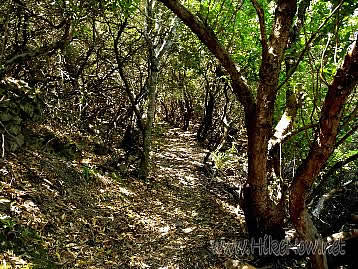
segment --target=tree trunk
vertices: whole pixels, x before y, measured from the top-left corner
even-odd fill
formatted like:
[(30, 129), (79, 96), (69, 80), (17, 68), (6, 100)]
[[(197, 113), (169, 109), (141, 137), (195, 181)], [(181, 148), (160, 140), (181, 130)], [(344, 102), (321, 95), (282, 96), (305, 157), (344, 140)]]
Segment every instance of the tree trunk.
[(184, 93), (184, 105), (185, 111), (183, 117), (183, 130), (186, 131), (188, 130), (193, 113), (193, 110), (192, 99), (190, 95), (187, 91), (186, 87), (185, 86)]
[(164, 120), (169, 123), (170, 123), (169, 111), (168, 110), (167, 106), (164, 101), (161, 101), (161, 103), (165, 113), (165, 118)]
[[(198, 37), (217, 58), (230, 76), (233, 92), (245, 109), (245, 115), (248, 138), (248, 160), (249, 166), (248, 179), (243, 189), (243, 207), (250, 236), (259, 236), (266, 232), (270, 233), (282, 223), (283, 206), (281, 202), (276, 206), (269, 200), (267, 181), (267, 168), (268, 146), (272, 131), (272, 118), (277, 92), (279, 88), (278, 81), (281, 65), (288, 42), (289, 35), (294, 17), (296, 13), (297, 1), (293, 0), (278, 0), (276, 4), (275, 17), (269, 39), (267, 39), (265, 19), (265, 13), (258, 1), (251, 0), (258, 15), (260, 28), (262, 51), (262, 62), (260, 68), (260, 81), (257, 93), (256, 101), (251, 90), (243, 78), (234, 61), (218, 41), (214, 33), (188, 10), (178, 2), (174, 0), (159, 0), (175, 13)], [(346, 57), (342, 69), (338, 70), (333, 82), (329, 88), (321, 114), (319, 130), (313, 143), (309, 154), (298, 170), (290, 189), (290, 215), (296, 229), (304, 240), (315, 240), (319, 237), (305, 206), (306, 193), (312, 186), (314, 180), (333, 150), (343, 106), (348, 96), (357, 83), (358, 77), (358, 55), (355, 43), (352, 50)], [(312, 255), (313, 268), (327, 268), (327, 263), (324, 255)], [(305, 6), (309, 5), (309, 1), (304, 1), (304, 5), (299, 8), (299, 22), (304, 16)]]
[(160, 35), (160, 24), (155, 19), (155, 13), (158, 9), (155, 8), (156, 1), (151, 0), (147, 0), (146, 13), (146, 32), (145, 34), (148, 47), (149, 56), (148, 67), (148, 84), (147, 82), (148, 97), (147, 118), (143, 133), (143, 152), (139, 168), (139, 177), (143, 179), (147, 178), (149, 173), (150, 158), (150, 154), (152, 139), (152, 130), (156, 106), (157, 82), (160, 66), (160, 62), (165, 53), (169, 50), (172, 44), (171, 39), (176, 29), (176, 19), (172, 20), (170, 27), (165, 36), (162, 40), (158, 40), (153, 34)]
[[(329, 157), (333, 152), (339, 125), (342, 115), (342, 111), (347, 98), (357, 84), (358, 80), (358, 49), (355, 41), (352, 49), (346, 56), (343, 65), (337, 72), (332, 83), (328, 88), (328, 92), (325, 98), (322, 110), (318, 129), (315, 140), (312, 144), (308, 155), (299, 168), (291, 186), (290, 199), (290, 217), (297, 231), (301, 236), (305, 240), (311, 241), (320, 240), (320, 236), (313, 224), (310, 216), (306, 207), (306, 199), (308, 192), (312, 187), (313, 182)], [(311, 259), (313, 268), (327, 268), (326, 256), (316, 253), (311, 256)]]
[(283, 199), (276, 207), (271, 200), (268, 191), (268, 146), (270, 138), (272, 134), (273, 114), (277, 92), (278, 80), (283, 57), (288, 41), (289, 34), (294, 16), (296, 12), (296, 1), (278, 1), (272, 31), (267, 41), (264, 19), (261, 7), (254, 1), (259, 18), (261, 34), (262, 52), (262, 62), (260, 68), (260, 82), (258, 87), (256, 105), (254, 113), (246, 114), (246, 118), (248, 134), (248, 178), (247, 183), (244, 189), (244, 195), (246, 207), (245, 212), (246, 219), (250, 235), (255, 237), (260, 236), (264, 233), (270, 234), (279, 239), (284, 236), (283, 225), (284, 214)]
[(147, 178), (149, 173), (150, 159), (150, 154), (152, 139), (152, 129), (154, 120), (154, 116), (156, 104), (156, 95), (157, 91), (156, 89), (158, 73), (157, 64), (155, 59), (152, 60), (153, 67), (150, 72), (150, 77), (148, 81), (148, 99), (147, 116), (143, 134), (143, 152), (139, 168), (139, 177), (143, 179)]
[(213, 117), (215, 105), (215, 99), (213, 95), (208, 88), (208, 101), (206, 105), (205, 103), (205, 111), (204, 116), (201, 123), (197, 134), (197, 138), (199, 142), (204, 142), (208, 135), (208, 133), (212, 127), (213, 121)]

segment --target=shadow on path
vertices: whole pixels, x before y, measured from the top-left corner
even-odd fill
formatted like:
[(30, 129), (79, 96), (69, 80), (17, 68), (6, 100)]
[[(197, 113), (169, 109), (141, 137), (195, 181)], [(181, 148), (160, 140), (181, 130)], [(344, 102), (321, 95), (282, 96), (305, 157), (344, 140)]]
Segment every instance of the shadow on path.
[[(195, 136), (191, 131), (183, 132), (178, 129), (170, 129), (164, 126), (167, 131), (162, 137), (157, 138), (153, 146), (153, 167), (150, 179), (146, 182), (131, 178), (125, 179), (120, 177), (97, 172), (89, 178), (84, 175), (81, 167), (40, 151), (26, 152), (2, 163), (1, 172), (5, 179), (1, 182), (2, 196), (11, 202), (12, 207), (0, 214), (6, 215), (19, 225), (25, 226), (36, 232), (51, 262), (61, 268), (222, 268), (222, 259), (211, 252), (210, 241), (221, 238), (234, 239), (244, 235), (242, 218), (229, 213), (223, 205), (207, 188), (208, 182), (199, 169), (206, 153), (195, 144)], [(31, 264), (44, 269), (26, 250), (2, 249), (0, 253), (0, 261), (6, 261), (15, 268), (21, 268), (11, 259), (21, 257), (23, 263)]]

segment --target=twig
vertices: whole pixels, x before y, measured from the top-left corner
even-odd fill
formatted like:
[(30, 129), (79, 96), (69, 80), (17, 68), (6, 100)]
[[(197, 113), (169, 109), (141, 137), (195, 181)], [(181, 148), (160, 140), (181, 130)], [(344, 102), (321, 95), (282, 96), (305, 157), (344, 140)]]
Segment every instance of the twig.
[(2, 158), (6, 157), (5, 156), (5, 138), (3, 132), (2, 134)]
[(345, 140), (358, 130), (358, 124), (356, 125), (349, 131), (336, 143), (335, 148), (339, 148), (337, 147), (342, 144)]
[(326, 79), (324, 73), (323, 74), (324, 57), (328, 48), (331, 38), (331, 34), (329, 32), (328, 37), (327, 43), (326, 45), (323, 52), (321, 57), (320, 70), (320, 77), (325, 85), (326, 85), (328, 88), (329, 84)]
[(4, 124), (0, 121), (0, 124), (1, 126), (8, 135), (15, 140), (15, 141), (18, 145), (20, 148), (21, 146), (18, 142), (16, 137), (9, 132), (6, 128)]

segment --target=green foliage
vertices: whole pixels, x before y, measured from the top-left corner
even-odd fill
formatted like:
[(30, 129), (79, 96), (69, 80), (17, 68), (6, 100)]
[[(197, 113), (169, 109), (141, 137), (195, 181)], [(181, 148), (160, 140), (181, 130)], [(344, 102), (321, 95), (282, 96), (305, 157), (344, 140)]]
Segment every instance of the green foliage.
[(95, 178), (98, 173), (96, 170), (88, 165), (83, 165), (82, 168), (82, 175), (87, 183), (88, 182), (89, 182), (95, 179)]
[(233, 143), (231, 147), (231, 148), (226, 151), (222, 152), (218, 151), (217, 150), (212, 153), (211, 156), (214, 161), (215, 165), (215, 168), (219, 170), (224, 170), (230, 166), (232, 161), (233, 161), (236, 154), (237, 154), (237, 150), (234, 143)]
[[(57, 268), (57, 266), (51, 262), (48, 256), (47, 249), (44, 248), (43, 239), (38, 233), (38, 232), (27, 226), (21, 225), (19, 224), (9, 216), (4, 216), (0, 215), (0, 253), (10, 252), (23, 257), (28, 260), (29, 264), (21, 268)], [(2, 268), (7, 268), (2, 260)]]
[(9, 230), (13, 229), (16, 223), (16, 222), (12, 220), (9, 216), (3, 215), (1, 215), (0, 218), (0, 226), (4, 228), (11, 229)]

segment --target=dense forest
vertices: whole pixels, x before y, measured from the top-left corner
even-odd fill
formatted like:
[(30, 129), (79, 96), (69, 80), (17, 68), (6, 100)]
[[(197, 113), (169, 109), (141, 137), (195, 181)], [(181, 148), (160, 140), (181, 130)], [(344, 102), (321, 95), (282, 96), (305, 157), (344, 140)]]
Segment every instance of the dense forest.
[(358, 268), (358, 86), (358, 2), (354, 0), (109, 0), (0, 0), (0, 269), (17, 268), (196, 268)]

